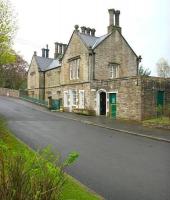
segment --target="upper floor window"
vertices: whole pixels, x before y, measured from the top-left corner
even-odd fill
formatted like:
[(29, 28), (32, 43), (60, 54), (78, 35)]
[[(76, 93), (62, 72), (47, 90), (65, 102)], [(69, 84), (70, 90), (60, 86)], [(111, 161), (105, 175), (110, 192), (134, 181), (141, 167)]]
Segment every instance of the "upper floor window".
[(111, 79), (116, 78), (120, 77), (119, 76), (119, 64), (113, 63), (114, 64), (110, 64), (109, 67), (109, 75)]
[(76, 59), (69, 61), (70, 75), (70, 80), (80, 79), (79, 78), (79, 74), (80, 62), (80, 58)]

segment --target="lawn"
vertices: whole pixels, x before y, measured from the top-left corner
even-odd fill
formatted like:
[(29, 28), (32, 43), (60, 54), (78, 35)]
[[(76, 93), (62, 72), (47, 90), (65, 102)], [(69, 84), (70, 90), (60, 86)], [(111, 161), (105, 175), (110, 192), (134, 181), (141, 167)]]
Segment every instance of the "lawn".
[[(33, 157), (37, 157), (38, 153), (29, 148), (28, 146), (19, 140), (11, 133), (7, 127), (6, 122), (4, 119), (0, 118), (0, 166), (2, 170), (2, 153), (4, 145), (5, 143), (5, 159), (9, 159), (8, 158), (13, 151), (14, 153), (20, 155), (24, 153), (22, 152), (27, 152), (23, 154), (26, 154), (27, 156), (26, 158), (29, 164)], [(86, 187), (81, 184), (76, 180), (68, 175), (64, 173), (65, 180), (61, 190), (61, 194), (59, 199), (63, 200), (97, 200), (101, 199), (100, 197), (92, 192)], [(45, 198), (39, 198), (37, 192), (35, 199), (36, 200), (47, 199)], [(54, 166), (51, 166), (51, 163), (48, 161), (51, 171), (54, 171)], [(2, 185), (0, 182), (0, 195), (2, 195)], [(36, 183), (41, 185), (43, 183), (36, 182)], [(59, 198), (52, 198), (54, 199), (58, 199)], [(51, 172), (49, 173), (51, 176)], [(2, 176), (1, 172), (0, 173)], [(33, 177), (34, 178), (37, 176)], [(5, 200), (7, 199), (2, 199)]]
[(163, 117), (165, 116), (157, 118), (146, 120), (144, 120), (143, 123), (144, 125), (149, 126), (161, 127), (168, 128), (169, 127), (170, 129), (170, 118), (168, 117)]

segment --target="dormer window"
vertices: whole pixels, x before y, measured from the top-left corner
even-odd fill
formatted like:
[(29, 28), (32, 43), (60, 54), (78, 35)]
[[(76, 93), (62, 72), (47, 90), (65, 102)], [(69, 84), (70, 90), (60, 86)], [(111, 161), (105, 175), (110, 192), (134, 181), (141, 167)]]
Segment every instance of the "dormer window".
[(109, 64), (109, 78), (113, 79), (114, 78), (118, 78), (119, 76), (119, 64), (113, 63), (111, 64)]
[(69, 61), (70, 75), (70, 80), (74, 80), (79, 79), (79, 74), (80, 62), (80, 58), (76, 58), (78, 59), (74, 59)]

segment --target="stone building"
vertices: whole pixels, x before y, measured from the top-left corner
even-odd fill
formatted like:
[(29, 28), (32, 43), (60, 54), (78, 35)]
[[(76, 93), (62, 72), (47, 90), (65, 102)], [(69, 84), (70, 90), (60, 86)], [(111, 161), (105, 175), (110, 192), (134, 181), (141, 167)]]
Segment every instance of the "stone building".
[(134, 51), (130, 46), (121, 33), (121, 28), (119, 25), (120, 10), (109, 9), (109, 22), (108, 31), (105, 35), (98, 37), (95, 34), (95, 29), (83, 26), (80, 28), (76, 25), (69, 41), (68, 45), (55, 43), (55, 50), (54, 59), (48, 58), (49, 52), (48, 48), (46, 49), (42, 49), (42, 58), (35, 55), (33, 57), (28, 74), (28, 87), (29, 95), (47, 99), (50, 97), (53, 99), (61, 99), (64, 110), (71, 112), (85, 112), (90, 114), (103, 115), (112, 117), (136, 120), (140, 120), (152, 117), (156, 115), (157, 104), (166, 105), (170, 102), (170, 79), (166, 79), (153, 77), (143, 77), (138, 75), (138, 68), (141, 57), (136, 55)]

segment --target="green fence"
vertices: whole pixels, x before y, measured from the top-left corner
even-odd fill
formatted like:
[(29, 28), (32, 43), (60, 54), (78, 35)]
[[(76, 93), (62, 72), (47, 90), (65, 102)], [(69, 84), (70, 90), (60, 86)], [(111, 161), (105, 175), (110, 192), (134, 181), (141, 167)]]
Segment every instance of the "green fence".
[(21, 97), (20, 95), (20, 98), (28, 101), (34, 103), (44, 106), (48, 107), (46, 106), (48, 106), (48, 102), (44, 100), (38, 99), (31, 97), (22, 95)]

